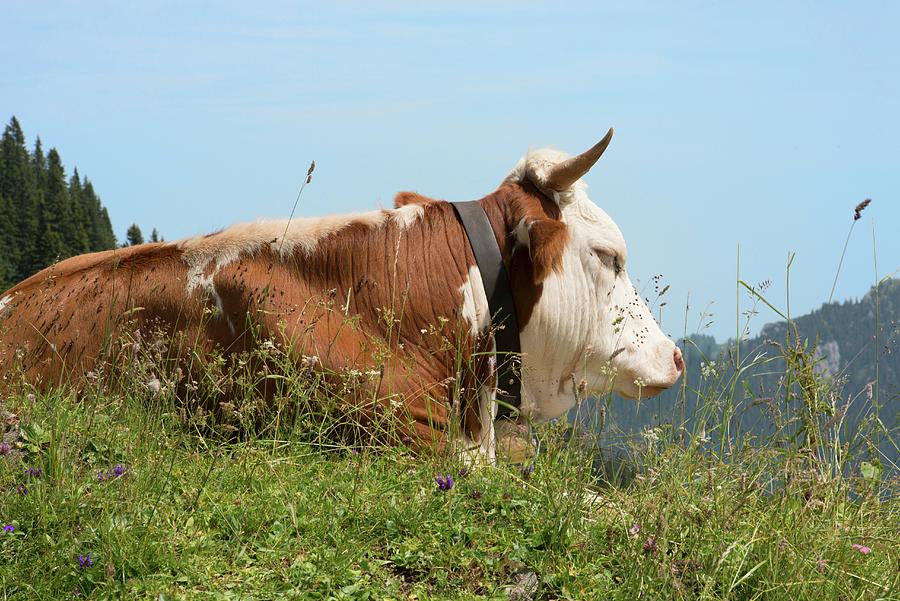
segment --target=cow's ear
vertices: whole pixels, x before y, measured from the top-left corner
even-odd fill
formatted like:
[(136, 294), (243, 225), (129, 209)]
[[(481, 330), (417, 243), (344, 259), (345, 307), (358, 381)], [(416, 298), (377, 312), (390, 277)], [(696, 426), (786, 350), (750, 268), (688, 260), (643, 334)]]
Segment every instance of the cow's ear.
[(556, 219), (536, 219), (525, 222), (522, 234), (527, 237), (527, 244), (532, 264), (535, 283), (540, 284), (554, 271), (562, 270), (563, 254), (569, 236), (566, 224)]

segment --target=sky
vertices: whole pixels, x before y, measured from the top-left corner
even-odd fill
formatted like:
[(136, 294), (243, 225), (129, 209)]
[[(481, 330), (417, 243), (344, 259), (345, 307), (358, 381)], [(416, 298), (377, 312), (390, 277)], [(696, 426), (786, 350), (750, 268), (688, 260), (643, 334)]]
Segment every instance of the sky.
[(661, 315), (664, 330), (674, 336), (701, 330), (722, 340), (747, 327), (752, 335), (777, 315), (762, 304), (748, 321), (741, 314), (754, 306), (749, 295), (738, 291), (737, 278), (755, 285), (770, 280), (765, 296), (773, 306), (799, 316), (828, 300), (857, 202), (874, 199), (853, 229), (833, 298), (858, 299), (880, 278), (900, 270), (900, 35), (900, 2), (468, 2), (131, 2), (1, 1), (0, 121), (17, 116), (31, 144), (38, 134), (46, 148), (57, 147), (70, 174), (73, 166), (92, 180), (121, 240), (132, 221), (174, 240), (261, 217), (288, 217), (311, 159), (318, 165), (313, 180), (300, 197), (297, 215), (316, 215), (389, 207), (396, 192), (410, 190), (445, 200), (472, 200), (492, 192), (527, 149), (551, 146), (577, 154), (615, 127), (613, 143), (586, 179), (592, 199), (612, 216), (626, 236), (631, 279), (650, 297), (654, 275), (670, 286)]

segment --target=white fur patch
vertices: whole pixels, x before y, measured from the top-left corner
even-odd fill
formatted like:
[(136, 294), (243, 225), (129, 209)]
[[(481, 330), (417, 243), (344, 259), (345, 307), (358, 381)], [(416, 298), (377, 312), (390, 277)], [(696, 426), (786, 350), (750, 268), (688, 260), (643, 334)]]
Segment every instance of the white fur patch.
[(0, 299), (0, 317), (6, 317), (3, 312), (7, 306), (13, 299), (13, 295), (6, 295)]
[(463, 297), (463, 304), (461, 308), (461, 315), (470, 325), (470, 332), (474, 335), (487, 329), (490, 323), (490, 312), (480, 272), (476, 264), (469, 269), (467, 280), (461, 286), (459, 290)]

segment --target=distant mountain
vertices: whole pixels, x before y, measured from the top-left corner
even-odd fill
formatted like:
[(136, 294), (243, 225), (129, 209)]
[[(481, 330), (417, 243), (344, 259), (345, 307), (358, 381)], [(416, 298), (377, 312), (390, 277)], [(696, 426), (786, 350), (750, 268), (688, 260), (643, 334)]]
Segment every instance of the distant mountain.
[[(793, 319), (790, 326), (784, 321), (767, 324), (756, 337), (741, 341), (739, 350), (733, 339), (719, 345), (712, 336), (696, 335), (677, 342), (684, 352), (687, 379), (655, 398), (637, 402), (613, 396), (610, 400), (592, 400), (581, 410), (578, 422), (591, 422), (595, 430), (602, 410), (604, 437), (626, 436), (664, 424), (684, 424), (690, 431), (707, 430), (715, 438), (723, 434), (715, 429), (724, 422), (730, 423), (729, 436), (744, 432), (762, 439), (778, 431), (802, 434), (804, 398), (815, 398), (819, 426), (841, 424), (844, 434), (841, 439), (850, 440), (862, 422), (876, 417), (896, 435), (900, 405), (900, 279), (888, 279), (858, 300), (826, 304), (809, 314)], [(804, 362), (798, 348), (807, 351), (809, 370), (816, 375), (816, 385), (796, 380), (802, 369), (792, 370), (786, 378), (785, 355), (796, 357), (795, 366)], [(898, 460), (896, 447), (884, 438), (878, 446), (895, 464)], [(734, 377), (737, 365), (742, 366), (739, 377)], [(791, 393), (789, 402), (784, 401), (789, 386)]]

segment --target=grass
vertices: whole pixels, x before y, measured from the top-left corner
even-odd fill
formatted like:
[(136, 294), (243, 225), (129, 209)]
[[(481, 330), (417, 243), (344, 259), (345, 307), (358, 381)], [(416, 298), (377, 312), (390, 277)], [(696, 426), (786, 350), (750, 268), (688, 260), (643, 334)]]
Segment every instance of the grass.
[[(402, 447), (326, 447), (301, 435), (270, 438), (250, 434), (238, 441), (190, 427), (175, 409), (148, 411), (151, 398), (99, 396), (85, 402), (60, 393), (32, 398), (24, 396), (6, 399), (8, 433), (18, 431), (18, 439), (0, 462), (0, 520), (15, 530), (0, 534), (0, 586), (6, 599), (113, 598), (194, 599), (506, 599), (517, 583), (533, 572), (537, 599), (649, 598), (720, 599), (896, 599), (900, 521), (891, 484), (832, 475), (805, 453), (737, 445), (727, 452), (695, 436), (685, 445), (663, 431), (647, 436), (635, 455), (643, 469), (629, 486), (599, 486), (591, 474), (592, 450), (580, 437), (569, 437), (563, 424), (549, 424), (537, 430), (542, 446), (532, 471), (504, 463), (468, 471), (451, 455), (415, 454)], [(450, 474), (455, 482), (450, 490), (440, 491), (434, 476)]]

